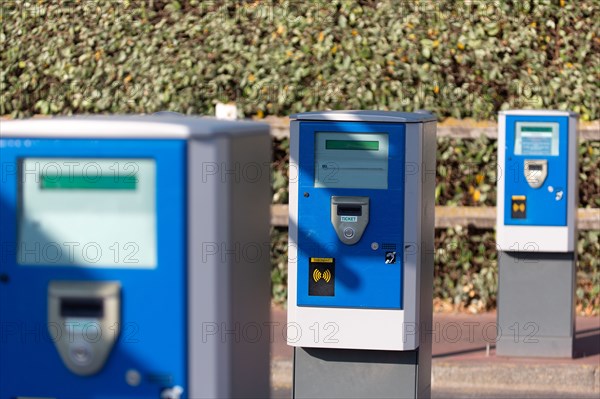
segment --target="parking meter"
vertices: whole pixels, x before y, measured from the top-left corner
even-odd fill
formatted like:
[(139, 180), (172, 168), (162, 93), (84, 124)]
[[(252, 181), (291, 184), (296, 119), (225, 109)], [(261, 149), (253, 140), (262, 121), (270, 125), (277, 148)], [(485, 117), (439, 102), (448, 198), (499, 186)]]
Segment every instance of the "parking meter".
[(143, 398), (266, 397), (269, 393), (269, 339), (262, 332), (269, 318), (269, 272), (270, 138), (267, 124), (223, 121), (207, 118), (164, 115), (160, 116), (99, 116), (1, 121), (0, 140), (1, 179), (0, 208), (1, 261), (0, 266), (0, 398)]
[(577, 114), (566, 111), (534, 110), (500, 111), (498, 129), (498, 165), (496, 238), (499, 251), (498, 330), (497, 355), (509, 356), (572, 357), (575, 316), (574, 300), (576, 279), (576, 213), (578, 205), (578, 193)]
[(430, 379), (431, 340), (426, 336), (431, 333), (436, 132), (436, 119), (432, 114), (373, 111), (329, 111), (298, 114), (291, 116), (288, 294), (288, 344), (294, 347), (294, 398), (390, 397), (425, 397), (429, 395)]

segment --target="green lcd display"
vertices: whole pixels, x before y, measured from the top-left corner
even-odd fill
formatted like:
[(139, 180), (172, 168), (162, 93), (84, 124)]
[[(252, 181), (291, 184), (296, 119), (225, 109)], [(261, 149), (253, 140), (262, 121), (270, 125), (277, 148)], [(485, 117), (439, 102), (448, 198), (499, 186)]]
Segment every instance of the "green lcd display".
[(557, 156), (559, 153), (559, 130), (558, 123), (552, 122), (516, 122), (514, 153), (515, 155), (534, 156)]
[(136, 190), (136, 180), (135, 176), (97, 176), (93, 177), (78, 175), (72, 176), (64, 175), (60, 176), (44, 175), (41, 178), (41, 189), (73, 189), (96, 190)]
[(537, 126), (524, 126), (521, 128), (521, 132), (544, 132), (551, 133), (553, 132), (553, 128), (551, 127)]
[(379, 151), (379, 141), (350, 140), (326, 140), (326, 150), (364, 150)]
[(131, 158), (21, 158), (19, 166), (17, 249), (17, 261), (20, 265), (35, 266), (112, 267), (123, 268), (155, 268), (157, 264), (157, 209), (156, 202), (157, 182), (156, 163), (155, 159)]

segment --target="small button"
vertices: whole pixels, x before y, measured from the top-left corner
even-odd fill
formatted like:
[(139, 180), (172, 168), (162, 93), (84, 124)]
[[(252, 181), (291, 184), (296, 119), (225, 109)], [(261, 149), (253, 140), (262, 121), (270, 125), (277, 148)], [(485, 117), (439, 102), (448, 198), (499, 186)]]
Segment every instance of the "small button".
[(557, 191), (555, 196), (555, 200), (558, 201), (560, 201), (562, 199), (563, 195), (563, 191)]
[(353, 228), (349, 227), (348, 227), (344, 229), (343, 233), (345, 237), (349, 239), (354, 237), (355, 233), (355, 231)]
[(379, 244), (376, 242), (372, 242), (371, 245), (371, 249), (373, 250), (377, 250), (379, 248)]
[(138, 386), (141, 382), (141, 375), (137, 370), (133, 369), (129, 369), (126, 373), (125, 379), (129, 386)]
[(92, 351), (88, 346), (80, 344), (75, 344), (70, 347), (69, 353), (71, 358), (77, 365), (84, 366), (90, 364), (92, 360)]
[(554, 187), (552, 186), (548, 186), (548, 192), (552, 193), (554, 191)]

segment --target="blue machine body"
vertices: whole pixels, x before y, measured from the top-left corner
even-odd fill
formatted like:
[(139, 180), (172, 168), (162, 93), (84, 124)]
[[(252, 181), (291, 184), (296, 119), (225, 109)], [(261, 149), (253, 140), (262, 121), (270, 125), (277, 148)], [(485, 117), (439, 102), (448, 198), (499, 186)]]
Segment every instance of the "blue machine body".
[[(0, 198), (1, 273), (5, 277), (0, 287), (0, 399), (6, 399), (25, 396), (35, 397), (82, 398), (157, 398), (162, 388), (175, 385), (187, 388), (186, 263), (186, 140), (118, 139), (83, 140), (79, 139), (1, 139), (0, 144), (2, 175)], [(155, 268), (77, 267), (58, 264), (51, 266), (19, 264), (16, 255), (19, 185), (17, 166), (20, 159), (28, 157), (47, 158), (135, 158), (154, 159), (156, 166), (156, 211), (157, 259)], [(49, 283), (54, 280), (120, 281), (121, 287), (121, 332), (104, 366), (97, 374), (83, 377), (74, 374), (65, 367), (49, 333), (47, 299)], [(139, 371), (141, 378), (137, 387), (129, 386), (124, 376), (130, 368)], [(113, 334), (115, 331), (101, 331), (101, 334)]]
[[(504, 225), (556, 226), (567, 226), (568, 195), (564, 195), (561, 200), (556, 200), (556, 193), (561, 192), (567, 193), (568, 177), (568, 148), (569, 118), (565, 116), (548, 116), (506, 115), (506, 147), (504, 201)], [(531, 154), (525, 154), (525, 143), (521, 154), (515, 153), (517, 134), (517, 123), (524, 123), (539, 124), (556, 124), (558, 128), (558, 150), (556, 155), (550, 154), (549, 143), (545, 148), (543, 144), (531, 144), (533, 149)], [(525, 161), (547, 161), (547, 177), (540, 188), (532, 188), (525, 177)], [(522, 215), (516, 215), (512, 212), (512, 208), (515, 204), (514, 198), (520, 199), (527, 211)]]
[[(397, 123), (347, 122), (322, 122), (300, 121), (299, 158), (298, 207), (298, 261), (297, 306), (320, 306), (329, 307), (403, 309), (403, 267), (405, 172), (405, 125)], [(316, 136), (317, 132), (340, 133), (387, 134), (389, 142), (387, 189), (315, 187), (315, 156)], [(332, 196), (364, 196), (370, 199), (368, 224), (360, 241), (353, 245), (344, 244), (338, 237), (330, 221)], [(312, 277), (309, 269), (311, 258), (332, 259), (335, 265), (335, 296), (317, 296), (309, 294), (309, 282)], [(386, 252), (395, 252), (394, 263), (385, 263)], [(383, 243), (375, 251), (372, 247), (372, 243)]]

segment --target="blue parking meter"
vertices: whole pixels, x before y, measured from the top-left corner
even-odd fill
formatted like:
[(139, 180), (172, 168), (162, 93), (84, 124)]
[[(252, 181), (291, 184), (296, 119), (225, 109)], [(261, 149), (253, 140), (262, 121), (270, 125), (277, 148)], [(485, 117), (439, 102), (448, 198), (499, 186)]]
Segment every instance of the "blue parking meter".
[(578, 204), (577, 114), (566, 111), (534, 110), (500, 111), (498, 129), (498, 165), (496, 238), (499, 251), (498, 330), (497, 354), (509, 356), (572, 357), (575, 316), (574, 300), (576, 277), (576, 215)]
[(0, 204), (0, 398), (34, 397), (79, 398), (145, 398), (266, 397), (269, 393), (269, 339), (261, 334), (269, 318), (269, 270), (270, 139), (268, 125), (172, 115), (81, 117), (2, 121), (0, 141), (1, 179)]
[[(290, 205), (288, 284), (288, 344), (294, 347), (294, 397), (310, 398), (379, 397), (428, 397), (430, 387), (431, 340), (426, 337), (431, 328), (432, 296), (436, 119), (432, 114), (373, 111), (328, 111), (299, 114), (291, 116)], [(378, 372), (386, 367), (387, 373)]]

